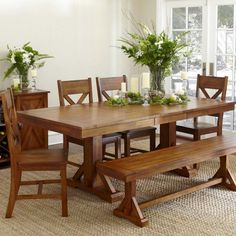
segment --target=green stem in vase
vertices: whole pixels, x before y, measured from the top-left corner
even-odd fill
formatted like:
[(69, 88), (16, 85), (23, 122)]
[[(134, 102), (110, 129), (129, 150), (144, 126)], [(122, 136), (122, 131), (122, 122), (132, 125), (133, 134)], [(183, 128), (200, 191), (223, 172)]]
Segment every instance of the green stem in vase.
[(157, 91), (162, 93), (165, 94), (164, 78), (163, 75), (161, 68), (150, 68), (150, 90), (153, 91)]

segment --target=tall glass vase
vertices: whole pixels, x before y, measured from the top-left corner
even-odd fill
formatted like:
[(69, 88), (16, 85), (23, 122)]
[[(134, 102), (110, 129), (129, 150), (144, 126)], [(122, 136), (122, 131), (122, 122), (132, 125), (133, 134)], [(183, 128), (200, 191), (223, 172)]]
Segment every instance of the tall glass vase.
[(154, 94), (159, 96), (164, 97), (165, 93), (165, 90), (163, 72), (162, 68), (149, 68), (150, 70), (150, 92)]
[(24, 92), (24, 90), (28, 90), (29, 88), (27, 87), (29, 87), (28, 72), (28, 71), (20, 75), (21, 84), (21, 88)]

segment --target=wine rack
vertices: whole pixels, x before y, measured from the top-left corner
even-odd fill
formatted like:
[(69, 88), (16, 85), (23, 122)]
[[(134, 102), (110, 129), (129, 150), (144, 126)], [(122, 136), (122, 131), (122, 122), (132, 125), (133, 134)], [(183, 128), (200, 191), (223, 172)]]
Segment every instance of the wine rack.
[(0, 123), (0, 163), (9, 162), (10, 157), (9, 152), (7, 140), (6, 130), (5, 129), (5, 125), (2, 123)]
[[(18, 111), (26, 110), (31, 109), (43, 108), (48, 106), (48, 95), (49, 91), (37, 90), (27, 90), (29, 91), (14, 92), (14, 97), (16, 109)], [(44, 129), (32, 127), (24, 124), (21, 128), (21, 144), (22, 150), (41, 148), (48, 148), (48, 131)], [(1, 98), (1, 91), (0, 93), (0, 167), (6, 163), (10, 161), (10, 155), (7, 141), (6, 128), (4, 122)]]

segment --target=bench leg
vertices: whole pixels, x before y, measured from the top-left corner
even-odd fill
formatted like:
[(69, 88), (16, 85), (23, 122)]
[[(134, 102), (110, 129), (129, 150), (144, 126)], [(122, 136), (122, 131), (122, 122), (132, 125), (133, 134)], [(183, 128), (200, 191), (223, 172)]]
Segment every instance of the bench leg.
[(220, 167), (216, 173), (213, 177), (214, 178), (223, 178), (223, 180), (221, 184), (227, 188), (231, 190), (236, 191), (236, 181), (232, 175), (229, 169), (228, 168), (228, 157), (226, 156), (221, 156), (220, 159)]
[(134, 182), (125, 183), (125, 197), (118, 208), (116, 208), (113, 212), (114, 215), (119, 217), (128, 219), (129, 220), (135, 224), (141, 227), (147, 225), (148, 221), (146, 218), (144, 218), (140, 208), (136, 199), (136, 181), (132, 181)]

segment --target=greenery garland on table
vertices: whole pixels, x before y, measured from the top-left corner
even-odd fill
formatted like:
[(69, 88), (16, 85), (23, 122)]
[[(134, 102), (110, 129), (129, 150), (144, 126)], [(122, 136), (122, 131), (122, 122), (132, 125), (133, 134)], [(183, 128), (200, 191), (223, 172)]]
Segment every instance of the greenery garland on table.
[(113, 106), (123, 106), (128, 105), (128, 100), (127, 98), (117, 97), (119, 98), (113, 97), (115, 98), (109, 98), (106, 102), (108, 105)]
[[(157, 96), (153, 96), (148, 99), (148, 103), (151, 105), (173, 105), (186, 104), (189, 100), (188, 96), (187, 95), (184, 91), (180, 91), (180, 92), (167, 96), (163, 97)], [(107, 104), (111, 106), (116, 106), (135, 105), (142, 105), (144, 102), (144, 97), (139, 93), (128, 92), (126, 97), (116, 97), (116, 96), (107, 100)]]
[(139, 93), (132, 92), (128, 92), (127, 94), (128, 100), (128, 104), (131, 105), (142, 105), (144, 102), (144, 97), (138, 92)]
[(156, 96), (152, 97), (149, 101), (149, 104), (152, 105), (157, 105), (155, 104), (162, 105), (171, 105), (186, 104), (189, 100), (189, 99), (186, 93), (182, 93), (182, 94), (177, 93), (166, 97), (160, 98), (162, 97)]

